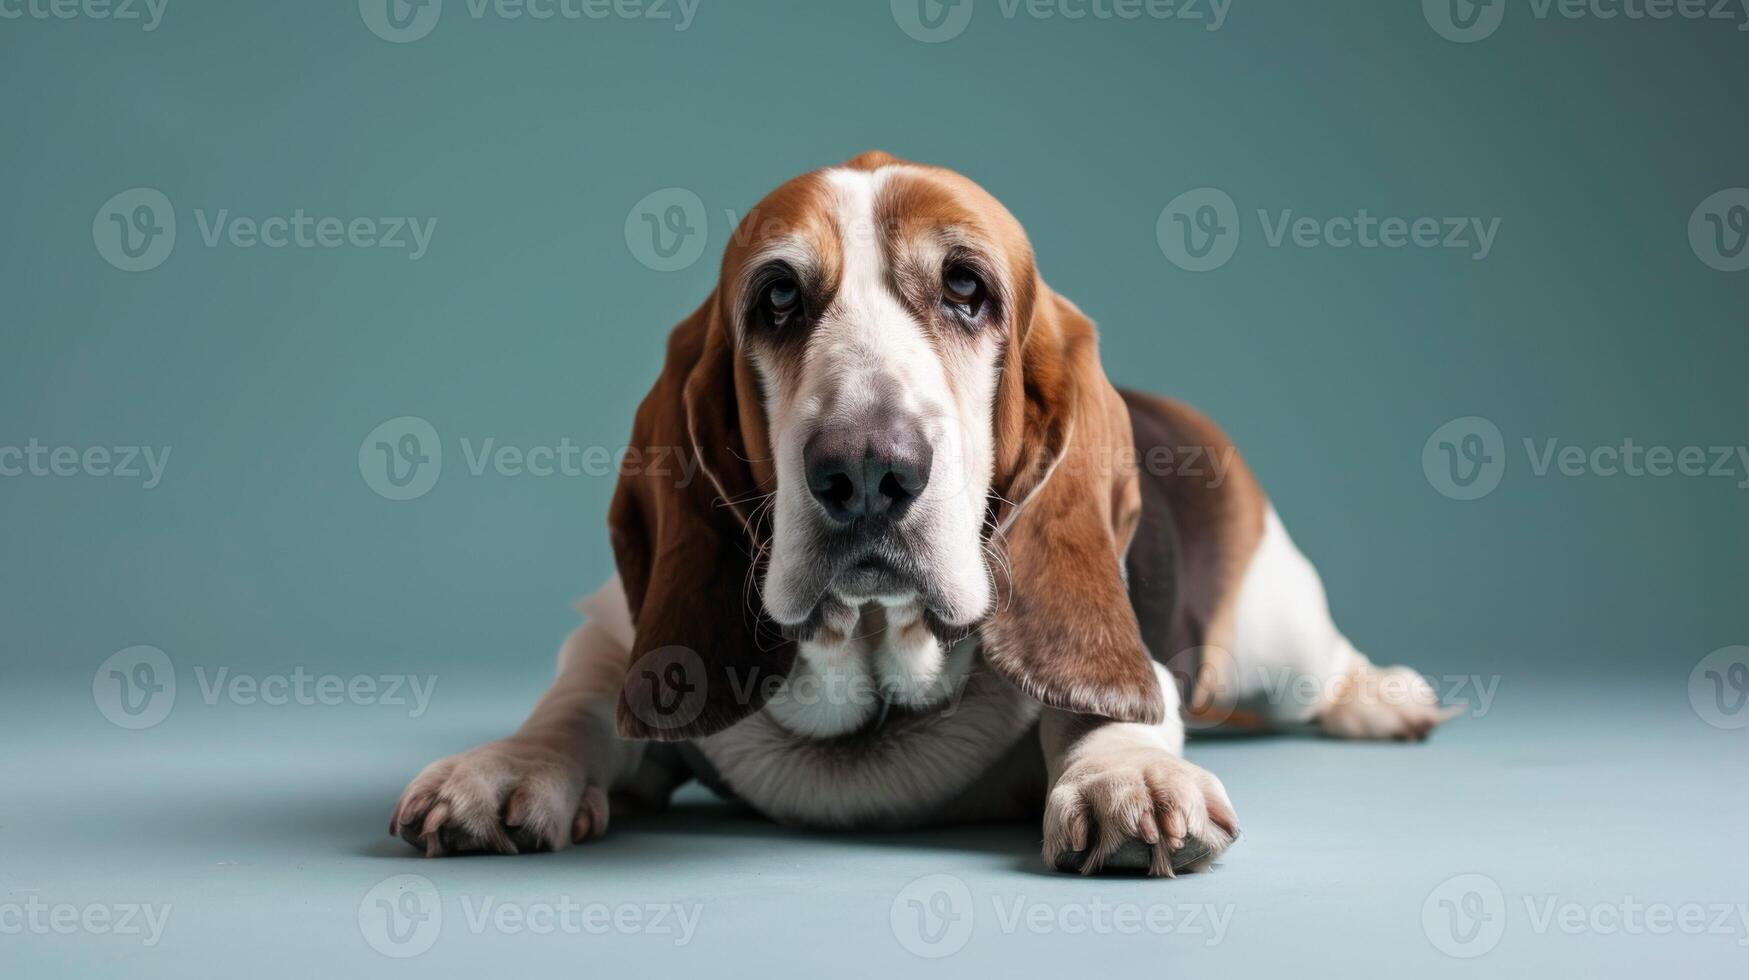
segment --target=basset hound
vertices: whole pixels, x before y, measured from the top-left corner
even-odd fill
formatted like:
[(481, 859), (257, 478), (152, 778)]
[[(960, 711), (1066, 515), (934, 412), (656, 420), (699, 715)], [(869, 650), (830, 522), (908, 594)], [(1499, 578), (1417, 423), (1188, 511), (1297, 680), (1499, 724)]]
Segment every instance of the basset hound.
[[(1239, 835), (1239, 820), (1219, 778), (1182, 758), (1188, 724), (1317, 725), (1334, 737), (1419, 739), (1449, 717), (1424, 679), (1406, 668), (1377, 669), (1332, 623), (1321, 582), (1222, 431), (1183, 403), (1114, 388), (1102, 370), (1091, 320), (1042, 281), (1021, 224), (990, 195), (962, 175), (873, 152), (784, 183), (748, 214), (727, 245), (716, 290), (670, 334), (664, 368), (634, 417), (633, 449), (696, 454), (703, 480), (624, 467), (608, 516), (617, 574), (581, 605), (588, 619), (561, 647), (556, 680), (515, 735), (431, 764), (409, 784), (391, 819), (391, 832), (430, 855), (555, 850), (602, 836), (616, 807), (658, 805), (694, 777), (783, 823), (850, 830), (1042, 816), (1044, 861), (1086, 873), (1121, 865), (1161, 876), (1208, 867)], [(1221, 470), (1181, 465), (1192, 452)]]

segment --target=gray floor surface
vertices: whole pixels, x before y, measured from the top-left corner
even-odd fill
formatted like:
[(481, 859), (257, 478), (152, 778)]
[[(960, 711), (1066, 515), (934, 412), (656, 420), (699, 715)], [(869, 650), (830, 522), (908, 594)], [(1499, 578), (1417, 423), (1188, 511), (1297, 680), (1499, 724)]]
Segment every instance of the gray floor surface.
[(0, 694), (8, 745), (0, 757), (0, 976), (26, 978), (119, 974), (142, 977), (479, 976), (632, 976), (694, 968), (763, 976), (1076, 976), (1130, 969), (1154, 976), (1742, 976), (1749, 971), (1749, 731), (1709, 725), (1680, 685), (1506, 678), (1486, 711), (1457, 721), (1426, 745), (1348, 744), (1308, 737), (1197, 740), (1190, 756), (1225, 779), (1246, 835), (1212, 873), (1171, 880), (1072, 877), (1045, 871), (1037, 855), (1038, 827), (1009, 825), (842, 837), (782, 829), (687, 788), (667, 815), (618, 821), (605, 841), (556, 855), (426, 861), (385, 834), (387, 813), (402, 784), (428, 760), (500, 733), (519, 718), (538, 679), (473, 686), (413, 724), (360, 708), (207, 705), (190, 692), (167, 722), (142, 732), (119, 729), (67, 685), (12, 685)]

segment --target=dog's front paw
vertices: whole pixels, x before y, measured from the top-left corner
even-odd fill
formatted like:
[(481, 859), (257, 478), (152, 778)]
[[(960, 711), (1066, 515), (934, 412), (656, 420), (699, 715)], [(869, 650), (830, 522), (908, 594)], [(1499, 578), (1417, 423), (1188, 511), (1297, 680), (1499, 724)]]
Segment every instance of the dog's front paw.
[(608, 797), (602, 788), (589, 782), (581, 762), (573, 753), (533, 739), (512, 737), (434, 762), (409, 783), (390, 820), (390, 831), (431, 857), (474, 852), (513, 854), (525, 851), (557, 850), (601, 836), (608, 826)]
[(1388, 739), (1400, 741), (1422, 741), (1437, 726), (1456, 717), (1465, 710), (1462, 706), (1442, 707), (1432, 686), (1417, 672), (1402, 666), (1379, 668), (1369, 666), (1364, 670), (1345, 678), (1318, 716), (1320, 728), (1331, 737), (1350, 739)]
[(1061, 870), (1091, 874), (1104, 869), (1139, 870), (1155, 876), (1175, 876), (1178, 872), (1205, 870), (1240, 834), (1236, 816), (1222, 783), (1212, 774), (1160, 748), (1134, 746), (1117, 753), (1098, 753), (1074, 764), (1063, 773), (1047, 798), (1043, 854), (1047, 863)]

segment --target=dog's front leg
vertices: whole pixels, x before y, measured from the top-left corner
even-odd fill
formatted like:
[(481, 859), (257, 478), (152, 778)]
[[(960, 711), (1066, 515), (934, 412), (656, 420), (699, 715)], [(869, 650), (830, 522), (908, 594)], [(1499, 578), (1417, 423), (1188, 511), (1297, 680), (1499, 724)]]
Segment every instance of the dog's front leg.
[(1166, 720), (1158, 725), (1122, 723), (1047, 708), (1041, 719), (1040, 731), (1050, 788), (1045, 807), (1043, 857), (1053, 867), (1090, 874), (1108, 868), (1143, 870), (1152, 875), (1173, 876), (1179, 871), (1206, 869), (1239, 835), (1238, 821), (1223, 785), (1214, 775), (1182, 759), (1184, 730), (1175, 683), (1168, 672), (1156, 665), (1166, 702)]
[(616, 733), (614, 712), (627, 667), (630, 630), (617, 578), (584, 604), (591, 620), (572, 634), (561, 649), (555, 681), (516, 734), (432, 763), (407, 786), (392, 816), (390, 830), (430, 856), (483, 851), (505, 853), (559, 849), (599, 837), (608, 828), (609, 790), (660, 804), (679, 780), (664, 762), (649, 753), (649, 743), (622, 740)]

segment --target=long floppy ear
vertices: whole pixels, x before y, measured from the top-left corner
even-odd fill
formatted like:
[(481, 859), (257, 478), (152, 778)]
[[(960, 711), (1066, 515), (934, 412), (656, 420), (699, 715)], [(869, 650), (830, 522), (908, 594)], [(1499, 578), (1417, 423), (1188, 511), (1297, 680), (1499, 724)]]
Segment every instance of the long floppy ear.
[(720, 731), (758, 709), (792, 666), (796, 646), (783, 638), (759, 607), (754, 579), (761, 546), (752, 517), (759, 495), (775, 486), (756, 378), (735, 352), (714, 296), (671, 333), (664, 370), (636, 413), (629, 449), (610, 510), (610, 536), (636, 634), (617, 712), (617, 730), (626, 738), (676, 740), (696, 738)]
[(998, 594), (996, 610), (982, 628), (988, 663), (1029, 695), (1051, 707), (1123, 721), (1157, 724), (1165, 718), (1162, 693), (1127, 593), (1122, 561), (1141, 514), (1130, 418), (1099, 363), (1094, 326), (1078, 309), (1040, 284), (1028, 319), (1012, 335), (996, 400), (997, 466), (994, 544), (1004, 552), (1011, 582)]

